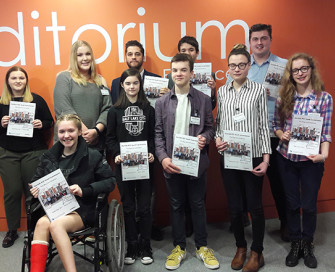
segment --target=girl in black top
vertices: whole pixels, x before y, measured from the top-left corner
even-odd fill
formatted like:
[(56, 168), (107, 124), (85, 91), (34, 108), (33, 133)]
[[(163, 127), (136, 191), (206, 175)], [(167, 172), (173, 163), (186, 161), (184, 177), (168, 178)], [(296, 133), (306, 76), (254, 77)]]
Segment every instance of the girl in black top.
[[(150, 238), (152, 219), (150, 206), (151, 206), (152, 183), (151, 179), (122, 181), (121, 163), (131, 163), (120, 157), (120, 142), (143, 141), (147, 141), (148, 147), (148, 157), (149, 163), (153, 163), (154, 159), (154, 130), (155, 122), (154, 109), (150, 105), (144, 94), (141, 76), (137, 69), (132, 68), (123, 72), (120, 82), (120, 93), (119, 98), (112, 108), (108, 111), (106, 141), (107, 149), (116, 163), (116, 174), (118, 186), (120, 192), (124, 210), (125, 225), (126, 231), (126, 238), (128, 246), (125, 261), (126, 264), (131, 264), (135, 262), (137, 255), (141, 255), (141, 262), (144, 264), (149, 264), (153, 262), (152, 253), (150, 245)], [(140, 218), (139, 225), (139, 233), (137, 232), (135, 215)], [(138, 233), (140, 236), (140, 243), (138, 248)]]
[[(21, 207), (21, 203), (22, 191), (26, 196), (29, 192), (28, 184), (34, 174), (38, 163), (38, 159), (47, 149), (47, 143), (44, 136), (44, 132), (53, 126), (53, 119), (47, 104), (41, 96), (30, 92), (27, 73), (22, 67), (14, 66), (7, 71), (2, 96), (0, 100), (0, 117), (1, 121), (0, 132), (0, 173), (4, 189), (4, 201), (8, 228), (9, 230), (3, 241), (2, 246), (6, 248), (12, 246), (18, 237), (16, 230), (20, 227)], [(30, 122), (26, 117), (24, 112), (17, 112), (9, 116), (9, 107), (11, 101), (23, 102), (36, 104), (34, 120), (32, 122), (34, 129), (32, 138), (25, 137), (11, 136), (7, 136), (7, 128), (10, 121), (24, 126), (24, 122)]]
[[(76, 198), (80, 207), (76, 210), (65, 216), (60, 217), (51, 222), (47, 216), (41, 217), (38, 221), (35, 228), (31, 249), (31, 272), (40, 272), (44, 271), (48, 252), (48, 246), (49, 236), (51, 235), (56, 246), (60, 257), (66, 271), (76, 271), (75, 262), (71, 244), (68, 233), (77, 231), (86, 227), (94, 225), (94, 218), (96, 198), (99, 193), (110, 193), (114, 188), (114, 184), (115, 180), (112, 171), (107, 162), (99, 151), (88, 147), (82, 135), (82, 120), (77, 116), (72, 114), (68, 114), (59, 117), (56, 123), (57, 134), (59, 141), (46, 152), (42, 156), (38, 167), (32, 181), (35, 181), (48, 174), (60, 168), (69, 185), (69, 190)], [(35, 198), (38, 196), (38, 189), (34, 187), (29, 190)]]

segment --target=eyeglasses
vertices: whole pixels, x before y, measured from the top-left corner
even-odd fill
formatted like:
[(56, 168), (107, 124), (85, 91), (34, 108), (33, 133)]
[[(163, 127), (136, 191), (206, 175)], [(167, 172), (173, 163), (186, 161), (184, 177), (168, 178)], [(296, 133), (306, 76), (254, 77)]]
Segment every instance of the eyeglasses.
[(299, 73), (300, 70), (302, 73), (306, 73), (311, 67), (312, 66), (302, 66), (302, 67), (298, 69), (298, 68), (293, 69), (292, 68), (291, 73), (295, 75)]
[(241, 63), (237, 64), (231, 63), (233, 64), (228, 64), (229, 69), (234, 70), (236, 69), (237, 66), (240, 70), (243, 70), (247, 67), (245, 66), (249, 63)]

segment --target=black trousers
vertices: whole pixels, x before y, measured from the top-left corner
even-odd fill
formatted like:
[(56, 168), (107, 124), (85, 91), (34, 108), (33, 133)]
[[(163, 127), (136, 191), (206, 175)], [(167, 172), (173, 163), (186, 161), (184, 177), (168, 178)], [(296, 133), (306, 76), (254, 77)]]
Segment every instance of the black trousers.
[[(138, 239), (138, 234), (140, 234), (141, 239), (148, 241), (150, 240), (152, 223), (151, 205), (152, 187), (152, 183), (151, 179), (138, 180), (126, 181), (122, 181), (120, 177), (121, 171), (120, 166), (116, 166), (116, 172), (118, 188), (120, 193), (123, 206), (125, 224), (126, 240), (129, 243), (136, 243)], [(140, 218), (139, 219), (139, 233), (137, 232), (136, 221), (136, 217)]]
[[(236, 242), (236, 247), (247, 247), (247, 242), (245, 239), (243, 217), (244, 206), (243, 195), (245, 193), (248, 210), (250, 212), (252, 223), (252, 235), (253, 241), (250, 249), (260, 254), (263, 250), (263, 244), (265, 228), (265, 223), (264, 212), (262, 202), (262, 193), (263, 177), (259, 177), (253, 174), (249, 171), (230, 169), (224, 169), (224, 157), (221, 156), (220, 161), (220, 165), (222, 177), (228, 200), (228, 204), (232, 227)], [(255, 167), (262, 162), (262, 158), (253, 158), (253, 167)]]

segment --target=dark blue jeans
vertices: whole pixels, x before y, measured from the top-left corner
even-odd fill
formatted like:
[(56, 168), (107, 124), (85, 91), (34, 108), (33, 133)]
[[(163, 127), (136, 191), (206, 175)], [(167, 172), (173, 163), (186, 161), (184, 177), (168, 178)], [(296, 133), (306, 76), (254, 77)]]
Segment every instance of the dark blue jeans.
[[(151, 203), (152, 189), (152, 183), (151, 179), (138, 180), (128, 181), (121, 181), (120, 170), (120, 166), (116, 166), (116, 172), (118, 188), (120, 193), (123, 207), (124, 217), (125, 223), (126, 241), (129, 243), (136, 243), (138, 239), (138, 234), (140, 234), (142, 240), (150, 241), (151, 230), (152, 224)], [(136, 217), (140, 218), (139, 219), (139, 233), (137, 232), (136, 221)]]
[[(245, 192), (248, 210), (250, 213), (252, 221), (252, 233), (253, 241), (250, 249), (260, 254), (263, 250), (263, 244), (265, 228), (265, 223), (264, 212), (262, 202), (262, 193), (263, 177), (256, 176), (249, 171), (230, 169), (224, 169), (224, 157), (221, 156), (220, 161), (221, 173), (227, 196), (232, 228), (233, 229), (237, 247), (247, 247), (247, 243), (245, 239), (243, 217), (244, 206), (243, 195)], [(253, 167), (255, 167), (262, 162), (262, 158), (253, 158)]]
[(175, 246), (179, 245), (182, 249), (186, 248), (185, 221), (185, 208), (187, 197), (191, 208), (192, 219), (194, 230), (195, 247), (207, 246), (206, 212), (204, 198), (206, 191), (206, 172), (200, 178), (196, 179), (187, 175), (179, 174), (171, 175), (171, 178), (166, 178), (166, 182), (170, 200), (170, 208), (174, 245)]
[[(289, 236), (291, 240), (303, 239), (308, 240), (313, 240), (316, 227), (317, 211), (317, 198), (324, 170), (324, 163), (314, 163), (311, 161), (294, 162), (289, 160), (278, 154), (277, 159), (283, 185), (286, 197), (287, 217), (287, 223), (289, 232)], [(302, 210), (302, 225), (301, 222), (301, 208)]]

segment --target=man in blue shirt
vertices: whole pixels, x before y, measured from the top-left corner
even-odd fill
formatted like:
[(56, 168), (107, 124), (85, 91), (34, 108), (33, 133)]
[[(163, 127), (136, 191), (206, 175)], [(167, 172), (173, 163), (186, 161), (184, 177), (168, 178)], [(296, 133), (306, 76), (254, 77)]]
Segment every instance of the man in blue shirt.
[[(285, 63), (288, 61), (271, 53), (270, 49), (272, 42), (272, 26), (264, 24), (255, 24), (249, 28), (249, 42), (252, 53), (251, 58), (251, 66), (247, 77), (252, 81), (262, 84), (271, 61), (279, 63)], [(279, 140), (276, 136), (271, 136), (271, 145), (272, 153), (270, 157), (270, 165), (267, 170), (267, 174), (270, 184), (273, 197), (275, 201), (276, 207), (281, 224), (280, 230), (282, 240), (288, 241), (286, 225), (286, 210), (284, 193), (279, 176), (276, 160), (277, 153), (276, 148), (278, 146)], [(268, 96), (268, 110), (269, 116), (273, 116), (275, 107), (275, 98)], [(226, 84), (232, 81), (231, 77), (228, 75)], [(272, 132), (272, 120), (271, 121), (270, 129)]]

